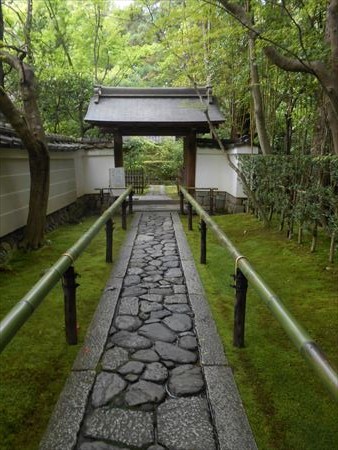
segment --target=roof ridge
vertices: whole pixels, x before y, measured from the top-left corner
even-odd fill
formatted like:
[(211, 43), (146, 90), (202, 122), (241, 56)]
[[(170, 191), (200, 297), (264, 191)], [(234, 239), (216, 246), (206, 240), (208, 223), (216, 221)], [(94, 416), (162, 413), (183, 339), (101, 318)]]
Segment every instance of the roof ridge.
[(157, 97), (168, 98), (172, 97), (175, 98), (179, 97), (194, 98), (198, 98), (200, 94), (203, 98), (212, 95), (211, 87), (199, 87), (195, 88), (179, 87), (121, 87), (99, 86), (94, 86), (94, 93), (97, 97), (97, 102), (100, 97), (131, 97), (135, 98), (142, 97)]

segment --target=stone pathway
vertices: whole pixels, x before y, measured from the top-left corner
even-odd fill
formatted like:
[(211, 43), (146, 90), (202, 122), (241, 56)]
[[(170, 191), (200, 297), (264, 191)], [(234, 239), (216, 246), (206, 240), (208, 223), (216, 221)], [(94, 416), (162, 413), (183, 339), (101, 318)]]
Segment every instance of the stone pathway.
[(256, 449), (254, 441), (229, 368), (195, 270), (177, 214), (166, 212), (147, 212), (137, 215), (129, 240), (124, 247), (121, 257), (107, 286), (83, 348), (75, 362), (72, 374), (61, 396), (45, 436), (40, 445), (40, 450), (105, 450), (124, 449), (173, 450)]
[(188, 301), (187, 290), (181, 267), (170, 214), (163, 215), (143, 214), (118, 305), (101, 363), (101, 370), (98, 374), (89, 401), (89, 405), (79, 439), (78, 450), (106, 450), (115, 448), (111, 444), (134, 448), (162, 449), (167, 448), (190, 448), (203, 450), (216, 448), (213, 428), (205, 392), (205, 384), (199, 362), (197, 338), (193, 326), (193, 313)]

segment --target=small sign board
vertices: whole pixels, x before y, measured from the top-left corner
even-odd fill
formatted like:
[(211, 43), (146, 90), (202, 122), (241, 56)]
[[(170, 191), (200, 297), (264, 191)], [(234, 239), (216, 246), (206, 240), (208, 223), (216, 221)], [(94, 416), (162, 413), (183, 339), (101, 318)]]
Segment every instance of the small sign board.
[(109, 186), (111, 195), (115, 196), (119, 196), (125, 189), (125, 171), (123, 167), (118, 167), (120, 168), (113, 168), (109, 169)]

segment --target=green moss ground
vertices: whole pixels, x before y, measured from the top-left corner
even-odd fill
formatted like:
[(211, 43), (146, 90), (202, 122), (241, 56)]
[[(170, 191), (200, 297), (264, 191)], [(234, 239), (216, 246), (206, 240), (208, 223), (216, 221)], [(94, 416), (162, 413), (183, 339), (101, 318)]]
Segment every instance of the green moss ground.
[[(251, 288), (248, 292), (246, 328), (246, 348), (236, 350), (232, 345), (233, 307), (234, 291), (231, 287), (234, 263), (208, 230), (208, 265), (199, 265), (199, 239), (197, 218), (194, 217), (194, 232), (186, 232), (228, 359), (233, 370), (259, 449), (298, 450), (332, 450), (338, 448), (338, 405), (331, 399), (326, 390), (288, 339), (278, 323)], [(298, 246), (295, 242), (287, 241), (281, 233), (272, 230), (266, 231), (256, 219), (250, 215), (240, 214), (214, 217), (216, 221), (274, 291), (325, 352), (331, 362), (338, 368), (338, 263), (331, 266), (327, 264), (328, 243), (319, 241), (318, 253), (309, 254), (309, 242), (305, 241), (304, 246)], [(183, 223), (186, 231), (187, 218), (183, 217)]]
[[(63, 297), (61, 283), (56, 286), (0, 356), (0, 450), (35, 450), (47, 425), (51, 413), (71, 369), (73, 361), (83, 342), (86, 331), (91, 320), (112, 267), (112, 265), (105, 263), (105, 234), (103, 229), (76, 262), (74, 267), (80, 276), (76, 281), (81, 285), (77, 290), (77, 306), (79, 333), (79, 345), (69, 347), (65, 342), (63, 304)], [(33, 253), (16, 252), (7, 269), (0, 272), (0, 318), (2, 318), (38, 280), (45, 271), (89, 228), (96, 218), (87, 218), (81, 224), (63, 226), (46, 236), (51, 244)], [(119, 218), (116, 218), (116, 227), (114, 233), (114, 259), (115, 261), (126, 232), (121, 229)]]

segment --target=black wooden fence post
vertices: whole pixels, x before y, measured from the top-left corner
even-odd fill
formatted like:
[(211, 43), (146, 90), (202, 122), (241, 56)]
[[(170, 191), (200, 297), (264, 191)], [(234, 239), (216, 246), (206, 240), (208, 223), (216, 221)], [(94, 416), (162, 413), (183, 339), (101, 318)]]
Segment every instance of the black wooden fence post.
[(184, 196), (182, 192), (180, 190), (179, 194), (180, 198), (180, 214), (183, 215), (184, 213)]
[(127, 219), (126, 210), (127, 208), (126, 201), (123, 201), (122, 203), (121, 210), (122, 228), (124, 230), (128, 229), (127, 228)]
[(113, 259), (113, 223), (112, 218), (108, 219), (105, 226), (106, 234), (106, 262), (108, 263), (112, 263)]
[(188, 205), (188, 230), (191, 231), (193, 230), (193, 211), (192, 206), (189, 202)]
[(241, 270), (237, 268), (236, 270), (235, 279), (236, 283), (235, 287), (236, 293), (235, 297), (234, 318), (233, 343), (234, 346), (240, 348), (244, 347), (245, 321), (246, 303), (246, 295), (248, 286), (248, 282)]
[(133, 212), (133, 197), (134, 193), (132, 190), (129, 194), (129, 199), (128, 203), (129, 207), (129, 214), (132, 214)]
[(200, 225), (201, 241), (200, 264), (206, 264), (206, 260), (207, 244), (207, 237), (206, 235), (207, 229), (205, 221), (201, 219)]
[(210, 210), (210, 215), (213, 215), (214, 213), (214, 190), (212, 189), (210, 189), (210, 206), (209, 204)]
[(76, 308), (76, 289), (79, 285), (75, 281), (77, 274), (76, 274), (73, 266), (71, 266), (64, 272), (62, 280), (62, 284), (64, 295), (65, 326), (66, 336), (66, 340), (69, 345), (77, 345), (77, 331)]
[(104, 201), (104, 191), (101, 187), (99, 195), (100, 200), (100, 204), (103, 205)]

